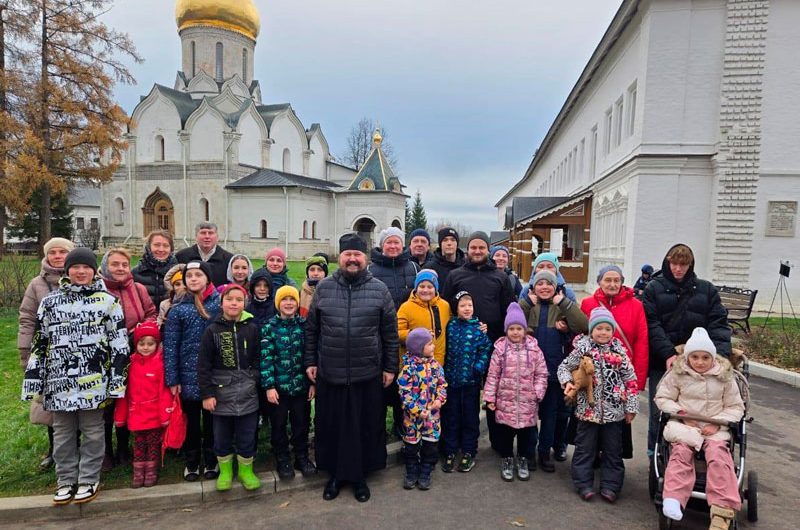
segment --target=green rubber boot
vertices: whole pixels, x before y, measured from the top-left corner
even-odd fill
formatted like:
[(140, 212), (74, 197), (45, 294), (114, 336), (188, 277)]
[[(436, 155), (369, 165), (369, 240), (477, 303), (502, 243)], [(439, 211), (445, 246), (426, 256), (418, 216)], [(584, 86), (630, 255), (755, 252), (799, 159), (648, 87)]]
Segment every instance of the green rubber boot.
[(253, 457), (247, 458), (237, 455), (238, 467), (238, 478), (245, 490), (255, 490), (261, 488), (261, 483), (258, 477), (253, 473)]
[(226, 455), (217, 457), (219, 468), (219, 474), (216, 480), (216, 491), (227, 491), (231, 489), (233, 477), (233, 455)]

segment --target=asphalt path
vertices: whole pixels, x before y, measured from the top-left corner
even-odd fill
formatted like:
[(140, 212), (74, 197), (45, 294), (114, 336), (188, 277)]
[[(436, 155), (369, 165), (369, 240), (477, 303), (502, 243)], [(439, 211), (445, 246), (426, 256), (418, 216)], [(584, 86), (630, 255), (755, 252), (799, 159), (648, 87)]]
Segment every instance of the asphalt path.
[[(335, 501), (325, 502), (319, 490), (294, 491), (234, 502), (205, 505), (197, 508), (149, 513), (114, 515), (56, 523), (35, 524), (36, 528), (61, 530), (86, 527), (140, 530), (144, 528), (194, 529), (315, 528), (381, 529), (386, 528), (521, 528), (576, 529), (592, 528), (621, 530), (658, 528), (657, 514), (647, 492), (646, 414), (641, 414), (634, 422), (635, 459), (626, 461), (626, 484), (617, 503), (612, 505), (598, 498), (589, 503), (582, 502), (574, 492), (569, 475), (569, 461), (558, 464), (554, 475), (536, 471), (529, 482), (502, 482), (499, 471), (499, 460), (487, 447), (487, 439), (482, 439), (475, 470), (466, 474), (435, 471), (433, 488), (427, 492), (402, 490), (402, 468), (398, 466), (376, 474), (369, 481), (373, 498), (366, 504), (356, 502), (348, 486)], [(748, 523), (743, 513), (739, 516), (740, 528), (767, 529), (800, 529), (800, 389), (754, 377), (751, 383), (751, 414), (755, 420), (750, 424), (747, 468), (759, 473), (759, 523)], [(708, 526), (708, 514), (689, 511), (677, 528), (702, 529)]]

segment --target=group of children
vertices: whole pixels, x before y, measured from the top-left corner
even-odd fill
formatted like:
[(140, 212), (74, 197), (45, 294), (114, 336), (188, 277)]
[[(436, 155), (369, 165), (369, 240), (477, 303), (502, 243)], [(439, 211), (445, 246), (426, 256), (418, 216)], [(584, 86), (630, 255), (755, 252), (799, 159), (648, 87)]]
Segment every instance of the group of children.
[[(171, 268), (164, 280), (170, 296), (161, 304), (158, 320), (141, 322), (127, 337), (121, 307), (97, 277), (96, 257), (87, 249), (76, 249), (68, 256), (60, 289), (44, 299), (38, 311), (39, 325), (23, 384), (23, 399), (42, 399), (46, 409), (54, 412), (56, 474), (58, 481), (54, 504), (90, 502), (97, 494), (104, 448), (102, 412), (110, 398), (118, 398), (113, 419), (118, 427), (126, 426), (134, 433), (133, 488), (156, 485), (164, 431), (178, 399), (186, 417), (186, 437), (182, 449), (186, 459), (185, 480), (215, 479), (218, 491), (231, 489), (235, 457), (238, 478), (246, 489), (258, 489), (261, 483), (253, 471), (260, 414), (272, 422), (272, 445), (281, 479), (295, 477), (289, 458), (290, 442), (295, 454), (294, 467), (307, 477), (317, 472), (307, 453), (311, 402), (315, 392), (302, 366), (304, 339), (302, 311), (307, 312), (316, 284), (327, 275), (327, 256), (319, 255), (308, 259), (302, 295), (287, 274), (285, 256), (279, 248), (268, 252), (265, 268), (255, 271), (247, 256), (234, 255), (228, 266), (228, 284), (214, 287), (207, 262), (194, 261)], [(291, 441), (286, 432), (291, 423)], [(77, 431), (84, 435), (79, 445)]]

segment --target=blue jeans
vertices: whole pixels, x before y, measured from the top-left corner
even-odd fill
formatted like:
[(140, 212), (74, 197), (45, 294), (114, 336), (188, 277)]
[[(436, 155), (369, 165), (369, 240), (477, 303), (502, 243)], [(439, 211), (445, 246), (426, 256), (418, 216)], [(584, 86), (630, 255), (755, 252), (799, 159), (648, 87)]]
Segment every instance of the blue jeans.
[(571, 410), (565, 403), (563, 391), (557, 380), (549, 380), (545, 395), (539, 406), (539, 416), (541, 423), (538, 433), (534, 430), (531, 434), (529, 446), (529, 454), (533, 455), (537, 447), (540, 454), (549, 454), (550, 450), (554, 448), (559, 449), (566, 445), (566, 431)]
[(213, 415), (214, 435), (214, 448), (216, 456), (227, 456), (235, 453), (244, 458), (254, 457), (256, 450), (256, 434), (258, 423), (258, 410), (243, 416), (227, 416)]
[(480, 412), (480, 404), (479, 397), (480, 389), (477, 384), (448, 389), (447, 400), (442, 409), (442, 438), (445, 454), (456, 454), (459, 449), (464, 453), (468, 453), (474, 456), (477, 452), (480, 432), (479, 416)]

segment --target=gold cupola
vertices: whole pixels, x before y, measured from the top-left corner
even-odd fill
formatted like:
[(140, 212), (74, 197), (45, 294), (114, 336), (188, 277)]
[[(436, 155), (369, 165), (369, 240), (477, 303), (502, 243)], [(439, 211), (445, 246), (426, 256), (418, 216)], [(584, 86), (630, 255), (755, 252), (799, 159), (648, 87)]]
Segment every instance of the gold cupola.
[(214, 27), (237, 32), (255, 41), (260, 31), (260, 17), (253, 0), (177, 0), (175, 10), (176, 21), (179, 32), (189, 27)]

